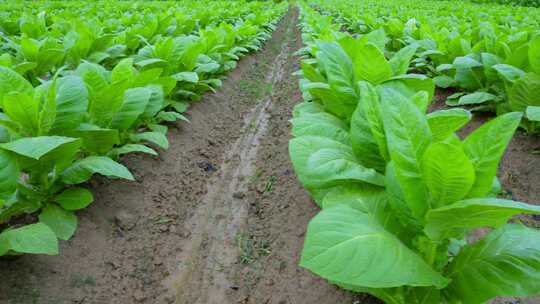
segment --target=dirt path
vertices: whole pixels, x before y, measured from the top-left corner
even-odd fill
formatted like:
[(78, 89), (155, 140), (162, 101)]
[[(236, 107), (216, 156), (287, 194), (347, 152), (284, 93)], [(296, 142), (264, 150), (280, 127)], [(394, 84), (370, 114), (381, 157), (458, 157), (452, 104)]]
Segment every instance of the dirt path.
[(171, 146), (157, 158), (139, 155), (129, 156), (122, 161), (133, 171), (137, 181), (133, 183), (94, 178), (90, 186), (95, 194), (95, 201), (91, 207), (79, 213), (79, 228), (72, 241), (62, 242), (59, 256), (23, 256), (13, 260), (0, 260), (0, 304), (83, 304), (172, 303), (183, 304), (244, 303), (352, 303), (351, 297), (296, 266), (306, 225), (317, 210), (294, 177), (288, 158), (287, 145), (292, 106), (301, 100), (296, 81), (290, 74), (298, 68), (297, 59), (291, 56), (301, 45), (295, 10), (284, 17), (273, 37), (261, 52), (243, 59), (216, 94), (210, 94), (191, 108), (191, 123), (172, 126), (168, 135)]

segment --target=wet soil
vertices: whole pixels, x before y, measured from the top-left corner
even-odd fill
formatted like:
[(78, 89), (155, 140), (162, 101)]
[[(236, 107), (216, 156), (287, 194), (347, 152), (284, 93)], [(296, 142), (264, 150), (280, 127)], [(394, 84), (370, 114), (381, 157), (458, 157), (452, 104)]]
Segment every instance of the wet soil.
[(261, 52), (242, 59), (217, 93), (207, 95), (190, 109), (190, 123), (180, 123), (171, 126), (169, 133), (170, 148), (155, 158), (144, 155), (131, 155), (121, 160), (135, 175), (136, 183), (94, 177), (89, 186), (95, 195), (95, 202), (88, 208), (78, 213), (79, 229), (70, 241), (61, 243), (60, 256), (25, 255), (12, 260), (0, 260), (0, 304), (89, 304), (166, 303), (189, 304), (240, 303), (353, 303), (353, 296), (337, 289), (297, 266), (306, 225), (317, 209), (295, 178), (288, 157), (289, 121), (292, 107), (301, 97), (292, 73), (299, 66), (291, 54), (302, 45), (297, 27), (297, 11), (291, 11), (284, 17), (276, 31)]
[[(260, 53), (243, 58), (216, 94), (208, 94), (190, 109), (190, 123), (173, 124), (169, 133), (170, 148), (157, 158), (140, 155), (130, 155), (122, 160), (136, 176), (136, 183), (94, 178), (90, 185), (96, 197), (93, 205), (79, 213), (79, 228), (72, 241), (62, 242), (59, 256), (26, 255), (13, 260), (0, 260), (0, 304), (122, 304), (140, 303), (211, 304), (217, 303), (272, 304), (359, 304), (380, 303), (367, 296), (350, 294), (331, 285), (298, 266), (307, 223), (319, 210), (296, 179), (288, 156), (287, 145), (290, 135), (290, 119), (293, 106), (302, 100), (297, 81), (291, 74), (298, 69), (298, 59), (292, 55), (301, 45), (300, 33), (297, 27), (297, 11), (291, 11), (284, 17), (276, 31)], [(530, 152), (540, 147), (539, 138), (517, 133), (506, 153), (499, 174), (505, 190), (515, 199), (537, 204), (540, 197), (540, 156)], [(477, 115), (461, 135), (470, 132), (490, 116)], [(444, 100), (450, 92), (438, 92), (434, 109), (444, 108)]]

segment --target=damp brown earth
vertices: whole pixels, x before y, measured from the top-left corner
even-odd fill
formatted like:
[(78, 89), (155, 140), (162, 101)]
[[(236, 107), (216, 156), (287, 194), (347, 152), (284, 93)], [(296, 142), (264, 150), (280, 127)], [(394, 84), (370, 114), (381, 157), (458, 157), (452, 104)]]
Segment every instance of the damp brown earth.
[[(0, 260), (0, 304), (121, 304), (141, 303), (212, 304), (216, 303), (273, 304), (366, 304), (379, 302), (367, 296), (350, 294), (335, 287), (298, 266), (306, 225), (318, 210), (296, 179), (288, 157), (287, 144), (290, 137), (290, 119), (293, 106), (302, 100), (296, 80), (291, 74), (299, 68), (294, 52), (301, 47), (301, 37), (297, 24), (298, 12), (293, 10), (286, 15), (262, 51), (244, 58), (215, 94), (208, 94), (190, 109), (190, 122), (170, 126), (169, 139), (171, 147), (157, 158), (140, 155), (130, 156), (122, 160), (136, 176), (136, 183), (96, 178), (89, 184), (95, 194), (95, 201), (91, 207), (79, 213), (79, 228), (72, 241), (62, 242), (59, 256), (23, 256), (13, 260)], [(538, 138), (519, 133), (514, 138), (505, 156), (499, 175), (508, 194), (516, 199), (532, 203), (540, 197), (540, 163), (537, 155), (531, 153), (540, 146)], [(476, 116), (465, 132), (469, 132), (489, 117)], [(441, 109), (447, 93), (439, 92), (437, 100)]]

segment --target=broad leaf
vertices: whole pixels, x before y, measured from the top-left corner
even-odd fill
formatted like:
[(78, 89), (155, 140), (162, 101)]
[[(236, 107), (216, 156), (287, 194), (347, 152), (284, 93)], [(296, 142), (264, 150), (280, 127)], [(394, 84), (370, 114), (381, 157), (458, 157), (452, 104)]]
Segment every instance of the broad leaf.
[(479, 227), (491, 227), (496, 228), (506, 224), (511, 217), (517, 214), (540, 214), (540, 207), (533, 205), (508, 200), (492, 198), (480, 198), (460, 201), (453, 204), (430, 210), (426, 215), (426, 224), (425, 231), (428, 236), (435, 240), (441, 240), (451, 238), (462, 238), (464, 233), (471, 229)]
[(464, 105), (479, 104), (495, 100), (496, 96), (492, 94), (483, 92), (476, 92), (474, 93), (468, 94), (460, 97), (458, 103), (458, 105)]
[(74, 76), (67, 76), (57, 80), (56, 87), (56, 118), (53, 126), (51, 132), (55, 134), (60, 134), (65, 131), (76, 128), (84, 119), (88, 109), (88, 92), (81, 78)]
[(508, 101), (511, 108), (514, 111), (524, 112), (527, 106), (540, 106), (540, 75), (529, 73), (522, 77), (518, 80), (513, 85), (508, 93)]
[(292, 130), (292, 135), (296, 137), (307, 135), (326, 137), (340, 142), (346, 144), (350, 142), (348, 129), (345, 123), (338, 118), (328, 113), (320, 112), (321, 113), (309, 114), (305, 114), (295, 118), (291, 121), (293, 125)]
[(168, 149), (169, 145), (167, 138), (165, 135), (159, 132), (144, 132), (142, 133), (138, 133), (132, 134), (130, 135), (130, 139), (135, 142), (137, 142), (146, 141), (154, 144), (163, 149)]
[(23, 138), (7, 143), (1, 144), (0, 147), (26, 157), (38, 160), (47, 154), (62, 146), (63, 145), (80, 141), (79, 139), (75, 138), (64, 137), (56, 136), (43, 136), (39, 137), (31, 137)]
[(372, 84), (378, 84), (387, 80), (392, 76), (392, 68), (384, 56), (384, 55), (373, 43), (367, 43), (358, 49), (353, 61), (355, 77), (359, 80), (364, 80)]
[(42, 223), (37, 223), (35, 224), (27, 225), (20, 228), (5, 230), (0, 234), (0, 256), (7, 254), (11, 252), (16, 253), (42, 254), (53, 255), (58, 254), (58, 242), (55, 233), (46, 225)]
[(516, 296), (521, 297), (533, 295), (540, 293), (540, 242), (536, 241), (540, 238), (540, 231), (519, 225), (514, 224), (504, 226), (488, 234), (484, 239), (463, 248), (450, 265), (448, 273), (453, 282), (448, 286), (449, 293), (464, 303), (478, 304), (483, 303), (497, 296)]
[(431, 194), (432, 206), (436, 207), (446, 205), (455, 202), (464, 198), (470, 190), (474, 183), (475, 175), (474, 167), (460, 145), (456, 145), (444, 142), (435, 142), (428, 147), (423, 156), (422, 164), (424, 180)]
[(360, 98), (357, 106), (351, 118), (350, 131), (351, 142), (354, 154), (362, 165), (368, 168), (373, 168), (383, 173), (386, 166), (387, 150), (381, 114), (379, 97), (376, 90), (368, 82), (359, 82), (360, 92)]
[(95, 173), (110, 177), (122, 178), (129, 180), (135, 180), (127, 168), (107, 157), (97, 156), (90, 156), (74, 163), (68, 168), (62, 172), (62, 180), (68, 184), (78, 184), (86, 181)]
[(513, 66), (505, 64), (498, 64), (491, 67), (496, 70), (503, 79), (507, 81), (512, 83), (519, 79), (520, 78), (525, 75), (525, 72)]
[(464, 149), (475, 168), (476, 180), (471, 190), (467, 197), (483, 197), (491, 190), (493, 179), (496, 174), (499, 162), (505, 150), (521, 120), (522, 114), (514, 112), (502, 115), (484, 124), (468, 136), (464, 141)]
[(141, 114), (143, 114), (149, 102), (152, 93), (149, 89), (143, 88), (133, 88), (125, 91), (124, 96), (123, 102), (118, 110), (114, 115), (111, 124), (111, 128), (115, 129), (124, 130), (130, 129)]
[(5, 95), (11, 92), (17, 92), (21, 94), (33, 95), (33, 87), (26, 79), (16, 72), (4, 66), (0, 66), (0, 109), (3, 105), (3, 100)]
[(473, 115), (468, 111), (460, 108), (455, 109), (443, 110), (436, 111), (428, 114), (427, 117), (428, 124), (430, 128), (433, 137), (433, 141), (440, 141), (444, 140), (453, 134), (458, 130), (469, 122)]
[(307, 187), (328, 187), (342, 183), (357, 182), (365, 182), (380, 186), (384, 185), (384, 177), (374, 170), (363, 167), (356, 159), (350, 147), (339, 142), (325, 137), (309, 136), (303, 136), (291, 140), (289, 143), (289, 152), (295, 171), (299, 177), (300, 181)]
[(528, 120), (533, 121), (540, 122), (540, 106), (528, 106), (526, 110), (526, 116)]
[(528, 51), (529, 55), (529, 62), (533, 71), (538, 74), (540, 74), (540, 36), (536, 36), (530, 43)]
[(377, 221), (366, 214), (346, 206), (341, 205), (322, 210), (309, 224), (302, 254), (300, 265), (328, 280), (342, 284), (347, 284), (366, 287), (379, 288), (395, 287), (404, 285), (417, 286), (435, 286), (441, 289), (449, 282), (424, 262), (422, 258), (408, 248), (392, 234), (386, 231)]
[(10, 118), (21, 126), (24, 132), (24, 135), (31, 136), (39, 136), (39, 104), (30, 96), (26, 94), (14, 92), (4, 95), (3, 105), (4, 111)]
[(68, 210), (77, 210), (82, 209), (88, 206), (93, 200), (93, 196), (91, 192), (86, 189), (82, 188), (68, 188), (61, 193), (56, 196), (53, 200), (59, 204), (63, 209)]
[(422, 157), (431, 140), (431, 133), (426, 119), (413, 102), (402, 95), (391, 89), (382, 88), (379, 92), (381, 99), (381, 109), (384, 114), (383, 118), (389, 153), (395, 165), (396, 175), (403, 192), (406, 201), (413, 214), (417, 217), (422, 217), (429, 207), (427, 199), (427, 189), (422, 180), (421, 163)]
[(406, 74), (409, 67), (410, 62), (418, 47), (415, 45), (410, 45), (401, 49), (396, 53), (392, 57), (389, 61), (392, 71), (393, 76), (401, 75)]
[(0, 149), (0, 200), (8, 197), (14, 193), (20, 177), (20, 172), (17, 163), (16, 159), (7, 152)]
[(75, 232), (77, 225), (77, 218), (73, 212), (65, 210), (54, 204), (49, 204), (44, 208), (43, 208), (39, 217), (40, 222), (45, 224), (51, 228), (59, 239), (65, 240), (69, 240)]

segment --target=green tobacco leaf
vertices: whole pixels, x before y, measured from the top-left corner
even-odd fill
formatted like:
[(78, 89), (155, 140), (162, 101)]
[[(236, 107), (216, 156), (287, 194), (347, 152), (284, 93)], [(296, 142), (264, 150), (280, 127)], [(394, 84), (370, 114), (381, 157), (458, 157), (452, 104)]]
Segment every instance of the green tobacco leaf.
[(529, 73), (522, 77), (518, 80), (513, 85), (508, 93), (508, 101), (512, 110), (515, 111), (524, 112), (527, 106), (540, 106), (540, 75)]
[(0, 109), (3, 105), (3, 100), (5, 95), (11, 92), (17, 92), (21, 94), (33, 95), (33, 88), (31, 84), (22, 76), (9, 68), (4, 66), (0, 66)]
[(76, 128), (83, 120), (87, 112), (89, 103), (88, 98), (88, 92), (81, 78), (74, 76), (66, 76), (68, 77), (58, 78), (56, 85), (56, 118), (51, 130), (52, 133), (56, 134), (60, 134), (68, 130)]
[(130, 83), (134, 80), (135, 74), (134, 76), (133, 59), (131, 58), (128, 58), (121, 60), (113, 69), (111, 73), (111, 83), (118, 83), (126, 81), (126, 82)]
[(429, 94), (425, 91), (420, 91), (410, 97), (413, 102), (418, 108), (422, 113), (426, 113), (428, 109), (431, 102), (429, 99)]
[(529, 58), (529, 62), (533, 71), (538, 74), (540, 74), (540, 36), (536, 36), (533, 40), (531, 40), (528, 51)]
[[(165, 107), (165, 101), (164, 92), (162, 86), (158, 85), (149, 85), (145, 87), (151, 92), (150, 98), (144, 111), (145, 112), (140, 115), (140, 119), (149, 119), (153, 117), (161, 110)], [(172, 106), (176, 109), (175, 105)], [(182, 110), (177, 112), (183, 112)]]
[(179, 113), (171, 111), (161, 111), (156, 117), (157, 120), (159, 121), (174, 122), (178, 120), (189, 122), (189, 120), (183, 115)]
[(423, 261), (423, 259), (407, 247), (393, 235), (385, 230), (377, 221), (368, 215), (344, 205), (340, 205), (323, 210), (310, 221), (307, 232), (301, 259), (300, 265), (328, 280), (342, 284), (376, 288), (398, 287), (403, 285), (416, 286), (435, 286), (439, 288), (445, 287), (448, 281)]
[(111, 128), (115, 129), (124, 130), (131, 128), (140, 115), (144, 113), (150, 99), (152, 93), (149, 89), (143, 88), (133, 88), (125, 91), (124, 96), (123, 102), (118, 110), (114, 115), (111, 124)]
[[(56, 107), (56, 77), (53, 81), (51, 86), (47, 92), (43, 92), (44, 96), (44, 100), (41, 104), (41, 108), (39, 112), (38, 119), (38, 135), (47, 135), (51, 130), (53, 126), (56, 119), (57, 108)], [(36, 90), (36, 94), (40, 94), (38, 90)]]
[(305, 114), (292, 119), (292, 135), (296, 137), (308, 135), (326, 137), (340, 142), (344, 144), (349, 144), (350, 142), (348, 129), (345, 123), (338, 118), (328, 113), (320, 112), (321, 113), (309, 114)]
[(54, 201), (58, 203), (63, 209), (72, 211), (82, 209), (86, 207), (93, 202), (93, 196), (91, 192), (84, 188), (70, 188), (65, 190), (54, 198)]
[(364, 80), (372, 84), (379, 84), (389, 79), (392, 75), (392, 68), (384, 56), (384, 55), (373, 43), (367, 43), (358, 49), (354, 59), (353, 57), (354, 73), (357, 80)]
[(484, 66), (478, 61), (472, 58), (468, 57), (456, 57), (453, 63), (453, 66), (457, 69), (465, 69), (470, 68), (480, 67)]
[(440, 75), (442, 76), (437, 76), (433, 78), (433, 80), (437, 87), (446, 88), (448, 88), (456, 86), (456, 81), (452, 77), (444, 75)]
[(491, 67), (496, 70), (503, 79), (509, 82), (514, 82), (526, 74), (525, 72), (513, 66), (506, 64), (497, 64)]
[(157, 156), (158, 154), (156, 151), (151, 148), (144, 145), (138, 144), (127, 144), (125, 145), (114, 149), (110, 151), (109, 155), (113, 157), (119, 157), (119, 156), (131, 153), (138, 152), (152, 155)]
[(483, 197), (491, 190), (493, 179), (496, 174), (499, 162), (505, 150), (520, 122), (522, 114), (514, 112), (502, 115), (484, 124), (469, 135), (464, 141), (464, 149), (470, 160), (472, 161), (475, 168), (476, 178), (475, 183), (468, 195), (469, 198), (478, 197)]
[(427, 200), (427, 189), (422, 179), (421, 164), (422, 156), (429, 145), (431, 141), (431, 133), (427, 121), (424, 116), (413, 102), (402, 95), (391, 89), (382, 88), (379, 92), (381, 99), (381, 109), (384, 114), (383, 118), (389, 153), (395, 165), (396, 175), (403, 192), (406, 202), (413, 213), (416, 217), (421, 218), (430, 206)]
[(13, 194), (16, 189), (20, 176), (20, 172), (17, 163), (16, 159), (7, 152), (0, 149), (0, 200), (8, 197)]
[(65, 240), (69, 240), (75, 232), (77, 225), (77, 218), (73, 212), (65, 210), (54, 204), (49, 204), (44, 208), (43, 208), (39, 217), (40, 222), (45, 224), (51, 228), (59, 239)]
[(396, 90), (398, 85), (399, 87), (398, 91), (407, 97), (410, 97), (421, 91), (426, 91), (428, 94), (428, 99), (430, 103), (433, 99), (435, 91), (435, 85), (434, 81), (430, 78), (424, 75), (418, 74), (405, 74), (403, 75), (395, 76), (391, 78), (391, 80), (384, 82), (383, 86), (389, 85), (394, 87)]
[(289, 143), (289, 153), (296, 172), (301, 182), (308, 188), (319, 187), (327, 187), (337, 185), (341, 183), (358, 182), (363, 182), (381, 186), (384, 185), (384, 177), (372, 169), (365, 168), (358, 163), (350, 147), (339, 142), (328, 138), (315, 136), (304, 136), (292, 139)]
[(39, 135), (39, 104), (30, 96), (23, 93), (13, 92), (8, 94), (4, 95), (3, 104), (3, 110), (10, 118), (21, 126), (25, 134), (26, 135), (35, 136)]
[(511, 223), (502, 227), (488, 234), (484, 239), (463, 248), (450, 265), (448, 273), (453, 282), (448, 286), (448, 292), (463, 303), (478, 304), (483, 303), (497, 296), (515, 296), (522, 297), (534, 295), (540, 293), (540, 242), (536, 241), (540, 238), (540, 231)]
[(531, 121), (535, 121), (540, 122), (540, 106), (528, 106), (526, 110), (526, 115), (527, 119)]
[(386, 166), (387, 150), (381, 114), (379, 96), (373, 86), (366, 82), (359, 82), (360, 92), (360, 98), (357, 106), (351, 118), (350, 127), (350, 133), (352, 148), (355, 155), (362, 165), (368, 168), (373, 168), (383, 173)]
[(63, 181), (68, 184), (78, 184), (86, 181), (95, 173), (110, 177), (122, 178), (129, 180), (135, 180), (127, 168), (107, 157), (97, 156), (90, 156), (74, 163), (68, 168), (61, 173)]
[(508, 200), (491, 198), (468, 199), (436, 209), (432, 209), (427, 213), (425, 231), (428, 236), (435, 240), (441, 240), (451, 238), (462, 238), (464, 233), (471, 229), (479, 227), (489, 227), (496, 228), (506, 224), (511, 217), (517, 214), (540, 214), (540, 207), (533, 205)]
[[(339, 205), (346, 205), (361, 212), (365, 213), (374, 218), (385, 229), (400, 238), (399, 234), (408, 233), (400, 224), (396, 218), (394, 212), (389, 203), (387, 192), (379, 187), (372, 186), (368, 184), (351, 183), (346, 185), (334, 187), (328, 191), (322, 200), (321, 206), (323, 209), (333, 207)], [(409, 234), (406, 238), (410, 238)]]
[(301, 62), (301, 66), (302, 72), (304, 77), (312, 82), (323, 82), (326, 80), (314, 66), (309, 64), (304, 61)]
[[(341, 99), (339, 95), (326, 83), (307, 83), (304, 88), (316, 99), (320, 99), (324, 105), (324, 109), (328, 112), (341, 118), (347, 119), (355, 109), (357, 101), (356, 99), (352, 99), (347, 100)], [(348, 101), (354, 100), (354, 104)]]
[(469, 94), (460, 97), (458, 103), (458, 105), (464, 105), (479, 104), (495, 100), (497, 97), (494, 95), (489, 93), (481, 92), (477, 92)]
[(144, 132), (142, 133), (135, 133), (130, 135), (130, 139), (135, 142), (147, 141), (156, 145), (163, 149), (168, 149), (169, 145), (167, 138), (165, 135), (159, 132)]
[(197, 83), (199, 80), (198, 74), (194, 72), (179, 72), (181, 73), (177, 73), (171, 76), (173, 78), (177, 81), (182, 82)]
[(473, 115), (468, 111), (460, 108), (455, 109), (443, 110), (436, 111), (428, 114), (427, 117), (428, 124), (432, 133), (433, 141), (443, 141), (469, 122)]
[(444, 142), (435, 142), (428, 147), (423, 156), (422, 164), (424, 181), (430, 191), (433, 207), (437, 207), (446, 205), (455, 202), (464, 198), (470, 190), (474, 183), (475, 175), (474, 167), (460, 145), (455, 145)]
[(332, 189), (326, 194), (322, 202), (322, 208), (328, 208), (340, 205), (346, 205), (352, 208), (365, 213), (371, 213), (370, 211), (375, 209), (379, 203), (386, 201), (386, 193), (379, 187), (374, 187), (367, 184), (352, 184), (344, 186), (339, 186)]
[(26, 157), (38, 160), (47, 154), (60, 147), (63, 145), (80, 141), (80, 139), (67, 137), (55, 136), (42, 136), (40, 137), (32, 137), (22, 138), (8, 143), (0, 144), (0, 147)]
[[(326, 88), (320, 87), (318, 93), (325, 94), (321, 98), (325, 104), (332, 112), (341, 116), (348, 117), (357, 103), (357, 95), (355, 89), (355, 78), (352, 61), (338, 43), (323, 42), (319, 44), (320, 51), (318, 54), (319, 64), (322, 70), (324, 70), (328, 81)], [(337, 107), (336, 110), (332, 108)]]
[(7, 254), (11, 252), (18, 253), (38, 254), (57, 255), (58, 253), (58, 242), (55, 233), (46, 225), (42, 223), (37, 223), (35, 224), (27, 225), (20, 228), (5, 230), (0, 234), (0, 256)]
[(314, 114), (324, 112), (324, 108), (321, 104), (314, 102), (303, 102), (296, 105), (293, 110), (293, 118), (299, 117), (304, 115), (305, 114)]
[(401, 49), (396, 53), (392, 57), (389, 61), (392, 71), (393, 76), (401, 75), (406, 74), (411, 60), (417, 50), (418, 46), (414, 45), (410, 45)]
[(94, 153), (101, 154), (107, 153), (109, 151), (117, 144), (119, 144), (120, 139), (119, 138), (118, 130), (114, 129), (107, 129), (101, 128), (97, 126), (89, 124), (81, 124), (78, 128), (73, 131), (74, 136), (81, 138), (83, 142), (83, 146), (84, 150)]

